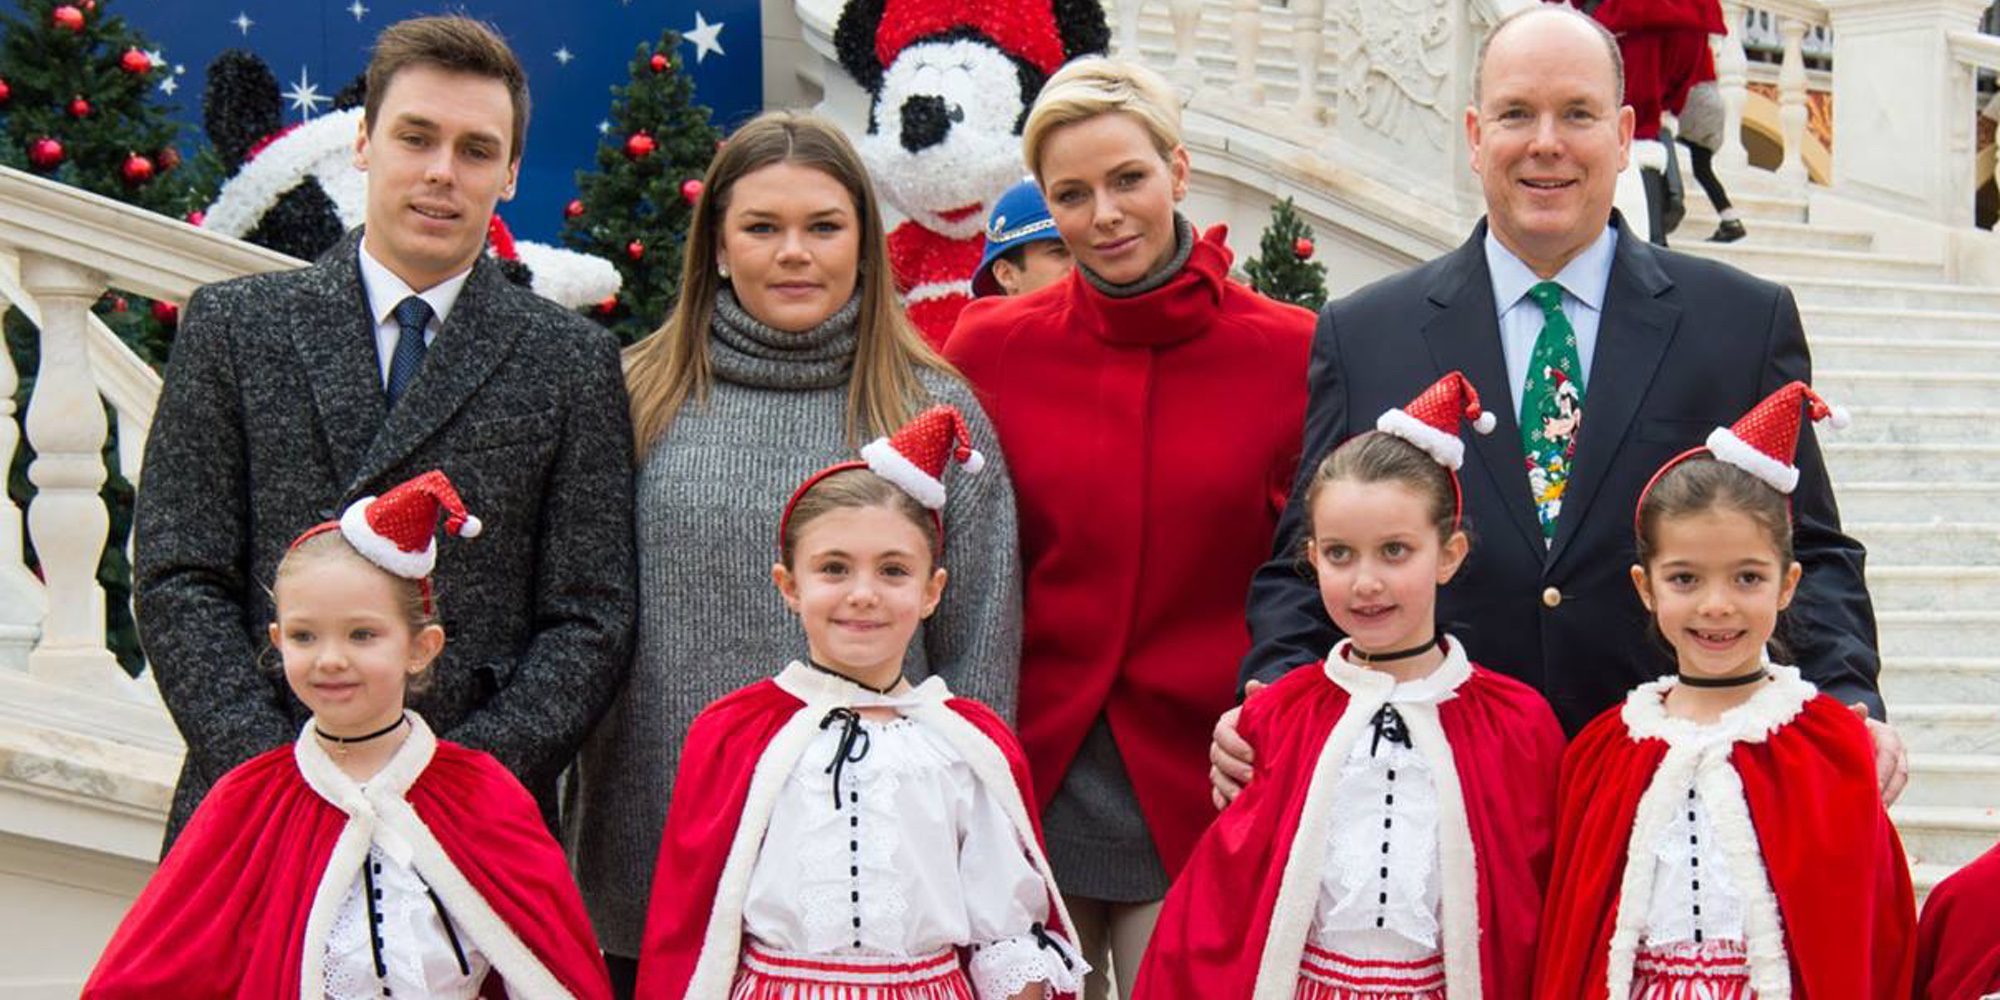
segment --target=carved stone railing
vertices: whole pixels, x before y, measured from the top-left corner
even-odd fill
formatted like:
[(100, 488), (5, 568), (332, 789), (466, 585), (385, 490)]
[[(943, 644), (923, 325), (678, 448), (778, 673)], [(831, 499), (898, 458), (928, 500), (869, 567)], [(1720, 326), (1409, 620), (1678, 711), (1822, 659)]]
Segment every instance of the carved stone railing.
[(1779, 179), (1802, 189), (1809, 179), (1805, 158), (1810, 114), (1806, 50), (1808, 35), (1821, 44), (1831, 33), (1830, 17), (1820, 0), (1757, 0), (1753, 5), (1736, 0), (1722, 0), (1725, 22), (1732, 30), (1718, 42), (1716, 57), (1718, 82), (1726, 107), (1724, 143), (1716, 158), (1719, 167), (1743, 169), (1750, 165), (1746, 150), (1741, 141), (1741, 129), (1749, 96), (1749, 63), (1746, 41), (1768, 47), (1768, 40), (1757, 37), (1774, 30), (1781, 54), (1777, 82), (1782, 156), (1775, 172)]

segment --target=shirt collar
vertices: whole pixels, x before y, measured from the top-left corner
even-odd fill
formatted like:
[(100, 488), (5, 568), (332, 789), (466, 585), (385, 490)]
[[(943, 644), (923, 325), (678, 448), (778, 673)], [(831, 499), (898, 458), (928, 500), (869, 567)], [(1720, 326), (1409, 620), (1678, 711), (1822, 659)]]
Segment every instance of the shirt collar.
[(378, 326), (386, 322), (397, 305), (410, 295), (416, 295), (430, 306), (435, 317), (434, 330), (440, 330), (470, 274), (470, 267), (422, 292), (417, 292), (368, 251), (364, 240), (358, 243), (359, 266), (372, 320)]
[[(1600, 236), (1568, 263), (1554, 278), (1567, 294), (1595, 311), (1601, 312), (1615, 254), (1617, 230), (1608, 224)], [(1505, 314), (1542, 279), (1500, 242), (1489, 227), (1484, 238), (1484, 248), (1498, 313)]]

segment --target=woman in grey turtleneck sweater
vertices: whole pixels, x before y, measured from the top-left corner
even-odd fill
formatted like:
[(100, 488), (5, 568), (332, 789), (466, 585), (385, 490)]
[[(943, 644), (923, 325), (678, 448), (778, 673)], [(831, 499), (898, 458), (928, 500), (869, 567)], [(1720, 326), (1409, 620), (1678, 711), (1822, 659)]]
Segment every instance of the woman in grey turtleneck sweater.
[(639, 452), (635, 505), (640, 624), (629, 683), (583, 750), (567, 816), (567, 837), (586, 902), (622, 993), (627, 993), (647, 910), (650, 883), (684, 733), (696, 714), (716, 698), (765, 677), (805, 651), (803, 634), (770, 581), (780, 509), (799, 482), (937, 401), (958, 406), (989, 466), (980, 474), (947, 481), (945, 566), (951, 580), (942, 603), (910, 650), (909, 677), (942, 674), (953, 689), (1012, 717), (1021, 626), (1014, 498), (992, 429), (970, 390), (909, 326), (893, 291), (874, 191), (857, 156), (834, 126), (812, 116), (780, 112), (760, 116), (731, 136), (712, 163), (689, 231), (682, 297), (662, 331), (629, 349), (626, 366)]

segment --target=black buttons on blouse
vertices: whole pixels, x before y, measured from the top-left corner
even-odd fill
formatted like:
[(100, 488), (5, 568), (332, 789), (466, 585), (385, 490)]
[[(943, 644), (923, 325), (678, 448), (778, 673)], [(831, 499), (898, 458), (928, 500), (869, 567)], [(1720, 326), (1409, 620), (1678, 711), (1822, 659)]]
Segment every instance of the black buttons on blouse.
[(1699, 876), (1699, 842), (1695, 827), (1697, 792), (1691, 787), (1688, 792), (1688, 809), (1691, 879), (1692, 887), (1693, 941), (1698, 944), (1703, 941), (1703, 933), (1700, 926), (1701, 907), (1699, 900), (1700, 881)]

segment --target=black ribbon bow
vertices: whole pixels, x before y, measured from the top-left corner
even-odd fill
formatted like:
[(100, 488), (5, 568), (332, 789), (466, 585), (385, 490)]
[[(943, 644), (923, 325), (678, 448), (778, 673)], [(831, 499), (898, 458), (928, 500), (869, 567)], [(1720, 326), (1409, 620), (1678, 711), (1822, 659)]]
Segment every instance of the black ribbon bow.
[(1413, 747), (1405, 721), (1392, 705), (1385, 704), (1376, 712), (1371, 721), (1374, 732), (1370, 752), (1371, 757), (1376, 756), (1384, 739), (1392, 744), (1400, 744), (1407, 748)]
[(870, 747), (870, 736), (861, 726), (861, 717), (850, 708), (836, 707), (828, 712), (819, 725), (820, 730), (825, 730), (837, 722), (843, 725), (842, 733), (835, 754), (823, 772), (833, 774), (832, 795), (836, 810), (841, 809), (840, 783), (845, 764), (865, 759)]

